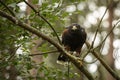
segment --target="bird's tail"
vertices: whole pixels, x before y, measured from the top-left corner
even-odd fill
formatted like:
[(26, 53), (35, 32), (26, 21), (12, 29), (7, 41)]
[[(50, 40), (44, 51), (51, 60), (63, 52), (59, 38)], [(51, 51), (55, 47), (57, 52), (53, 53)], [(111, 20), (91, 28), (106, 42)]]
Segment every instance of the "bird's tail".
[(60, 54), (58, 58), (59, 61), (63, 61), (64, 62), (68, 61), (68, 58), (65, 56), (61, 54)]
[(62, 54), (61, 53), (58, 57), (57, 62), (58, 64), (67, 65), (69, 60), (68, 59), (67, 57)]

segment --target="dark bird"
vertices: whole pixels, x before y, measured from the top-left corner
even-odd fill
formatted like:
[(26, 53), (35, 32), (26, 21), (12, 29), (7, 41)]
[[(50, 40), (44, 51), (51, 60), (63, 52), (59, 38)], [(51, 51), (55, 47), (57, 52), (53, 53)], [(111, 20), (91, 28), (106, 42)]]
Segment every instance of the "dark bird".
[[(75, 51), (77, 55), (80, 55), (81, 49), (86, 40), (86, 36), (87, 36), (84, 28), (83, 28), (78, 24), (75, 23), (71, 25), (64, 30), (62, 34), (62, 43), (65, 48), (65, 50), (74, 52)], [(68, 61), (68, 58), (62, 54), (61, 53), (58, 57), (58, 61), (63, 61), (64, 62)]]

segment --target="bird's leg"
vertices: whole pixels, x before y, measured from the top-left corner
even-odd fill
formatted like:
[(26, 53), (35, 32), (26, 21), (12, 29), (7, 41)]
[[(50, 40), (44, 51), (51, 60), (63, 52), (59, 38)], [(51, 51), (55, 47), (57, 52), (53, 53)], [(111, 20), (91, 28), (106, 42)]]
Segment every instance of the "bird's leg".
[(76, 49), (76, 57), (80, 57), (81, 49), (81, 47), (80, 47)]
[(78, 53), (76, 55), (78, 62), (79, 60), (80, 65), (83, 65), (83, 61), (80, 57), (79, 59), (80, 55), (80, 52), (75, 52)]
[(70, 47), (66, 45), (65, 48), (66, 51), (72, 55), (74, 53), (70, 51)]
[(66, 45), (65, 47), (64, 45), (64, 47), (66, 51), (70, 51), (70, 47)]

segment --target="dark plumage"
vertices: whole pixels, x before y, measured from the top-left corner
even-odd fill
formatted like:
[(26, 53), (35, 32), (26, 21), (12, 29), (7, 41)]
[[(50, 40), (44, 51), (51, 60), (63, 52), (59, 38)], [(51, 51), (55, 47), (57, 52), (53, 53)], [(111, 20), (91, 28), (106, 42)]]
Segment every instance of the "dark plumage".
[[(82, 47), (86, 40), (86, 33), (84, 29), (85, 28), (83, 28), (78, 24), (73, 24), (71, 25), (64, 30), (62, 34), (62, 43), (67, 51), (76, 51), (77, 54), (80, 54), (81, 50)], [(68, 61), (67, 57), (61, 54), (60, 54), (58, 58), (59, 61)]]

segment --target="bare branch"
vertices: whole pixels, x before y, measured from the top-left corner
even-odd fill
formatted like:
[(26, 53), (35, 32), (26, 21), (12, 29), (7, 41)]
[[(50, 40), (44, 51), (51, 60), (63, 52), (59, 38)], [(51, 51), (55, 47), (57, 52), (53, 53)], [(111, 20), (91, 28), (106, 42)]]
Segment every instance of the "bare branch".
[(99, 46), (98, 44), (98, 46), (93, 49), (95, 49), (101, 46), (102, 46), (102, 45), (106, 40), (110, 34), (111, 34), (113, 30), (120, 22), (120, 21), (119, 19), (109, 32), (100, 44)]
[(95, 40), (97, 36), (98, 31), (101, 25), (103, 19), (106, 13), (107, 13), (108, 7), (107, 7), (99, 23), (97, 29), (95, 33), (94, 39), (93, 39), (91, 47), (95, 46), (94, 45)]
[[(105, 63), (105, 61), (97, 54), (101, 54), (102, 53), (97, 53), (93, 48), (90, 52), (98, 59), (105, 68), (116, 80), (120, 80), (120, 76), (118, 75), (117, 74), (110, 66)], [(87, 41), (87, 47), (89, 48), (90, 45)]]
[(10, 57), (6, 60), (9, 61), (13, 60), (14, 56), (15, 56), (16, 52), (20, 46), (19, 46), (17, 47), (16, 47), (13, 53), (11, 53)]
[(54, 51), (43, 52), (43, 53), (31, 54), (28, 56), (34, 56), (47, 54), (54, 53), (58, 52), (58, 50), (54, 50)]
[(98, 59), (105, 68), (116, 80), (120, 80), (120, 77), (117, 72), (116, 72), (108, 65), (104, 62), (104, 60), (97, 54), (101, 54), (96, 52), (96, 51), (93, 50), (91, 51), (94, 56)]
[(10, 9), (5, 3), (0, 0), (0, 3), (10, 12), (12, 16), (15, 16), (14, 12), (10, 10)]
[[(98, 31), (101, 26), (102, 21), (105, 15), (106, 14), (109, 7), (110, 6), (108, 6), (105, 11), (101, 19), (100, 20), (100, 21), (97, 28), (92, 42), (90, 46), (89, 47), (88, 51), (86, 53), (83, 57), (83, 59), (87, 56), (91, 49), (93, 48), (95, 40), (97, 36)], [(87, 43), (86, 41), (86, 45), (89, 45)]]

